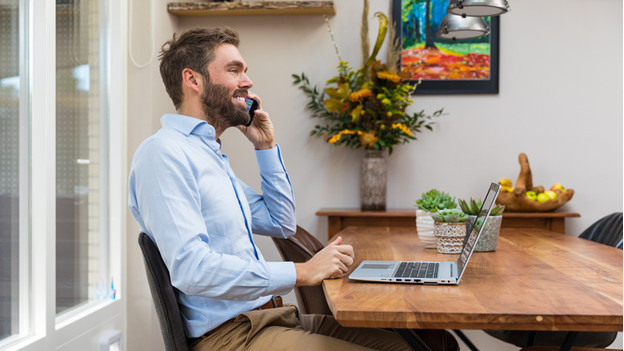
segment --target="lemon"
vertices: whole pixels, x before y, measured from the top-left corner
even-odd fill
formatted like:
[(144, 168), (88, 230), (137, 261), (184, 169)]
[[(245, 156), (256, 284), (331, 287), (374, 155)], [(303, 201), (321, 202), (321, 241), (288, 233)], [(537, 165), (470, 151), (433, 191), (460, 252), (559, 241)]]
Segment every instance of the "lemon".
[(502, 178), (499, 180), (499, 184), (504, 187), (512, 187), (512, 180), (508, 178)]
[(501, 186), (501, 187), (500, 191), (503, 192), (513, 192), (514, 188), (509, 186)]
[(550, 200), (551, 198), (548, 194), (544, 193), (541, 193), (537, 195), (537, 201), (540, 202), (545, 202)]

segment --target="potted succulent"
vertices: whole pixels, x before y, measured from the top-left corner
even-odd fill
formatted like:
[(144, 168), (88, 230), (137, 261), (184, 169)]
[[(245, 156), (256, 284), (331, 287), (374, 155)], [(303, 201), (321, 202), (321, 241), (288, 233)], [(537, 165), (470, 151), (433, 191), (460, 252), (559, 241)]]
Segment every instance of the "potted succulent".
[[(490, 214), (485, 223), (485, 226), (477, 243), (474, 251), (495, 251), (502, 222), (502, 214), (505, 208), (503, 205), (496, 205), (491, 209)], [(466, 225), (466, 230), (477, 218), (482, 204), (482, 200), (476, 200), (471, 198), (468, 202), (459, 198), (458, 202), (461, 209), (467, 216)]]
[(455, 198), (451, 197), (448, 193), (441, 192), (435, 188), (422, 194), (420, 199), (416, 200), (416, 225), (419, 238), (424, 244), (426, 248), (436, 248), (436, 240), (434, 234), (434, 221), (432, 218), (432, 214), (445, 209), (455, 209), (457, 206), (455, 202)]
[(444, 209), (437, 212), (432, 215), (432, 219), (434, 220), (434, 232), (437, 243), (437, 251), (440, 253), (444, 253), (455, 254), (460, 253), (466, 233), (466, 227), (465, 223), (466, 219), (466, 214), (461, 210), (456, 208), (454, 209)]

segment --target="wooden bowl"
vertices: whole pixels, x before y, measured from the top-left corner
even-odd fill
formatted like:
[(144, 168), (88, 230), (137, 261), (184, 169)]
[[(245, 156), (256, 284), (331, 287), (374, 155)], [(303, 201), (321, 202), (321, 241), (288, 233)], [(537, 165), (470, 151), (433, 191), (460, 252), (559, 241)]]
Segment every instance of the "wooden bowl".
[(523, 188), (517, 188), (512, 192), (500, 192), (496, 200), (496, 204), (505, 205), (505, 211), (526, 212), (542, 212), (553, 211), (572, 199), (574, 193), (574, 189), (568, 189), (564, 192), (560, 190), (554, 190), (558, 195), (556, 199), (551, 200), (544, 202), (538, 202), (530, 199), (525, 196), (527, 190)]
[(505, 211), (528, 212), (542, 212), (553, 211), (569, 201), (570, 201), (574, 194), (574, 189), (563, 190), (559, 189), (553, 190), (558, 194), (555, 199), (544, 202), (538, 202), (530, 199), (525, 196), (527, 189), (538, 192), (545, 191), (543, 186), (533, 187), (532, 172), (529, 164), (527, 155), (524, 153), (520, 153), (518, 159), (520, 166), (520, 172), (512, 192), (501, 191), (496, 200), (496, 204), (505, 205)]

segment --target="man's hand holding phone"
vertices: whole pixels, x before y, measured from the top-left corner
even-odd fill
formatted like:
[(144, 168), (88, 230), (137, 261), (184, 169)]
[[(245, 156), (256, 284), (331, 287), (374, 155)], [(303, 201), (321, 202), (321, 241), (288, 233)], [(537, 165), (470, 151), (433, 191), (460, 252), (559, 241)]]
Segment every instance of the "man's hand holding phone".
[(245, 126), (240, 125), (238, 127), (243, 133), (254, 145), (255, 149), (259, 150), (270, 149), (276, 146), (274, 138), (274, 134), (273, 125), (268, 114), (261, 108), (261, 101), (258, 96), (250, 92), (246, 98), (247, 108), (250, 114), (250, 122)]

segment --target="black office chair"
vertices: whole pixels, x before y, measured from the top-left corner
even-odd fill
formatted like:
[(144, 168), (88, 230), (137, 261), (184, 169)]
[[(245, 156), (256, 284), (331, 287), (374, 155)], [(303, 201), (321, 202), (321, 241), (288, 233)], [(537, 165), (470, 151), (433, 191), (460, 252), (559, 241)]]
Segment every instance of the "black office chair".
[(169, 272), (155, 244), (148, 235), (140, 232), (138, 242), (143, 254), (144, 262), (151, 293), (158, 317), (163, 338), (165, 345), (166, 351), (191, 351), (187, 338), (185, 330), (184, 322), (181, 315), (176, 297), (178, 292), (171, 284)]
[[(485, 330), (486, 333), (500, 340), (514, 345), (520, 347), (527, 347), (535, 345), (544, 346), (557, 346), (565, 344), (577, 347), (582, 347), (603, 348), (611, 344), (617, 336), (617, 332), (576, 332), (572, 333), (563, 331), (520, 331), (498, 330)], [(579, 237), (585, 239), (622, 249), (623, 243), (623, 216), (622, 212), (616, 212), (601, 218), (585, 230)], [(530, 350), (537, 350), (535, 347)]]
[(622, 212), (615, 212), (600, 219), (585, 230), (579, 237), (620, 249), (623, 249), (623, 216)]

